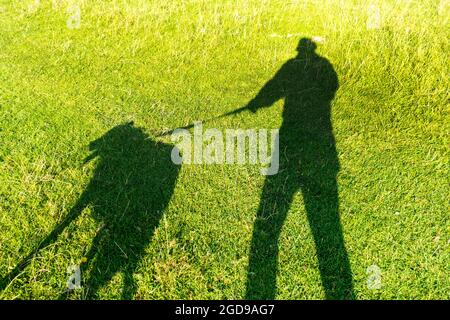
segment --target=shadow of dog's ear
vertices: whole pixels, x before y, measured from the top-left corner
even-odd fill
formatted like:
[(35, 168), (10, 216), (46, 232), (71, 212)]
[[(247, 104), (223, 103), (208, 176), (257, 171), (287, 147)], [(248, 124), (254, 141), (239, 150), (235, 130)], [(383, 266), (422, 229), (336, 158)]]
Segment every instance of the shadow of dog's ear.
[(134, 121), (130, 121), (125, 124), (129, 126), (134, 126)]
[(93, 159), (97, 157), (99, 154), (99, 152), (98, 151), (94, 151), (83, 160), (83, 165), (89, 162)]

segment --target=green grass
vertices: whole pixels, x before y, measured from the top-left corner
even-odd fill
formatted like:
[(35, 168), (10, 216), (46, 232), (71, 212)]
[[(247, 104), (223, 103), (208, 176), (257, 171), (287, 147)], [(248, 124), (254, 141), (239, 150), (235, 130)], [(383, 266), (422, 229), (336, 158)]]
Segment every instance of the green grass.
[[(316, 52), (330, 61), (341, 83), (332, 104), (331, 117), (340, 167), (337, 178), (341, 224), (353, 280), (354, 297), (360, 299), (450, 299), (449, 138), (449, 1), (256, 1), (98, 1), (81, 1), (81, 24), (79, 30), (66, 27), (68, 1), (43, 1), (33, 9), (28, 6), (35, 1), (0, 1), (0, 279), (9, 275), (20, 261), (39, 246), (43, 247), (15, 277), (1, 283), (1, 299), (23, 299), (90, 298), (87, 288), (66, 295), (67, 267), (88, 258), (82, 273), (83, 284), (101, 283), (106, 273), (123, 268), (128, 271), (114, 273), (93, 298), (120, 299), (125, 284), (135, 281), (135, 299), (239, 299), (245, 297), (252, 233), (264, 183), (257, 165), (183, 165), (177, 173), (173, 189), (164, 181), (166, 206), (152, 207), (159, 198), (150, 186), (172, 175), (157, 165), (158, 153), (168, 149), (170, 137), (156, 138), (152, 134), (231, 111), (249, 102), (284, 63), (296, 55), (295, 49), (300, 37), (324, 37)], [(323, 299), (326, 294), (321, 282), (315, 243), (311, 232), (301, 192), (295, 195), (280, 234), (275, 299)], [(279, 128), (282, 122), (282, 100), (269, 108), (211, 122), (203, 126), (219, 128)], [(148, 243), (137, 241), (134, 221), (103, 220), (109, 215), (129, 211), (141, 213), (154, 208), (160, 215), (159, 220), (147, 222), (154, 230)], [(140, 129), (129, 136), (109, 134), (102, 147), (113, 146), (108, 156), (85, 163), (90, 143), (130, 120)], [(113, 242), (94, 243), (104, 228), (104, 221), (112, 221), (108, 230), (118, 236), (117, 245), (136, 243), (142, 252), (133, 257), (122, 257)], [(51, 242), (44, 239), (74, 211), (83, 194), (94, 194), (99, 203), (87, 205)], [(381, 9), (381, 28), (368, 30), (366, 25), (369, 3), (377, 3)], [(369, 290), (366, 269), (375, 263), (382, 271), (382, 289)], [(91, 248), (105, 249), (101, 254), (91, 261)], [(124, 137), (139, 137), (133, 144), (122, 141)], [(95, 185), (99, 173), (107, 184)], [(144, 143), (146, 135), (158, 143)]]

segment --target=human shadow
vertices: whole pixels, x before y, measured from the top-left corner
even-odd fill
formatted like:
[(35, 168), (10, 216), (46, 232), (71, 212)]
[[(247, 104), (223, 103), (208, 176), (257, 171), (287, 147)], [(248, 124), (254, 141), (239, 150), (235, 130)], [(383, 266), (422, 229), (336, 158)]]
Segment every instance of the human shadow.
[(276, 281), (280, 232), (296, 191), (301, 190), (307, 216), (314, 240), (321, 279), (325, 294), (327, 299), (353, 299), (352, 274), (343, 238), (339, 214), (338, 188), (336, 178), (339, 169), (339, 165), (330, 115), (331, 103), (339, 86), (337, 74), (329, 61), (316, 53), (316, 44), (308, 38), (302, 38), (297, 46), (298, 55), (284, 64), (271, 80), (266, 83), (255, 97), (246, 106), (254, 112), (261, 108), (268, 107), (284, 97), (284, 107), (282, 115), (282, 124), (279, 131), (279, 173), (266, 178), (263, 188), (254, 226), (249, 259), (246, 299), (273, 299), (276, 294)]
[(35, 250), (22, 260), (12, 272), (2, 280), (2, 288), (21, 272), (38, 252), (56, 241), (58, 237), (81, 213), (85, 208), (89, 207), (92, 215), (99, 223), (99, 228), (86, 255), (87, 263), (83, 266), (83, 270), (91, 270), (84, 282), (86, 298), (96, 298), (99, 289), (110, 281), (114, 275), (121, 271), (123, 277), (122, 298), (127, 299), (133, 298), (136, 288), (133, 276), (157, 227), (165, 209), (170, 201), (178, 175), (180, 166), (173, 164), (170, 157), (172, 145), (154, 141), (140, 129), (135, 127), (132, 122), (114, 127), (100, 138), (90, 143), (91, 154), (85, 161), (98, 158), (93, 177), (75, 205), (64, 219), (40, 244)]

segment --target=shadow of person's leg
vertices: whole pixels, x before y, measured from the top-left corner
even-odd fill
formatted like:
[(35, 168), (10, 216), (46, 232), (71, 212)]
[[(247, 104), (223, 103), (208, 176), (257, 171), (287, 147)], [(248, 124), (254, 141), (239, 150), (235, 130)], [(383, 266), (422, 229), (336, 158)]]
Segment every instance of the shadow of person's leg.
[(280, 232), (284, 222), (291, 203), (292, 198), (296, 188), (288, 174), (279, 172), (277, 175), (267, 177), (264, 185), (259, 207), (254, 224), (252, 240), (250, 250), (246, 294), (246, 299), (274, 299), (276, 294), (276, 284), (278, 253), (278, 244)]
[(302, 191), (310, 227), (314, 238), (319, 267), (322, 283), (325, 293), (327, 299), (353, 299), (352, 275), (349, 261), (343, 237), (339, 214), (339, 205), (337, 185), (335, 176), (331, 175), (327, 180), (325, 184), (321, 186), (308, 183), (302, 188)]

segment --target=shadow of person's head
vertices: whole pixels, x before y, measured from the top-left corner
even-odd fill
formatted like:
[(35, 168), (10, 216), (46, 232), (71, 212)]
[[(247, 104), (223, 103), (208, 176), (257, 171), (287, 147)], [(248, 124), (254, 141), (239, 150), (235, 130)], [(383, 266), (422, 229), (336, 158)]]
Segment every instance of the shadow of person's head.
[(313, 52), (316, 50), (317, 46), (315, 42), (312, 39), (308, 38), (301, 38), (298, 44), (297, 49), (298, 52), (306, 51), (309, 52)]
[(305, 38), (301, 38), (298, 44), (296, 49), (298, 53), (299, 56), (309, 56), (316, 55), (317, 44), (311, 39), (309, 38), (303, 37)]

